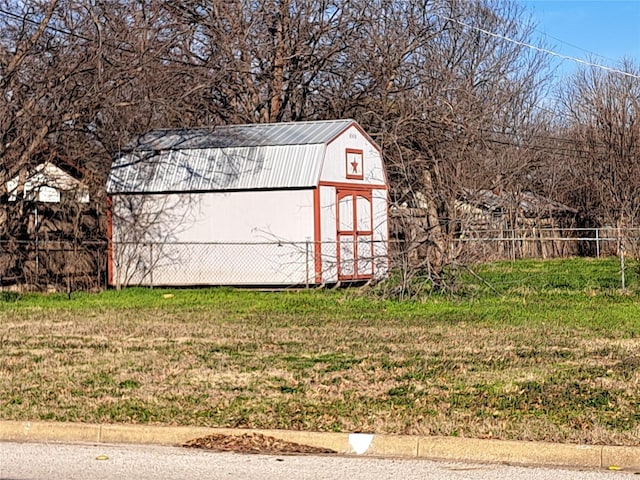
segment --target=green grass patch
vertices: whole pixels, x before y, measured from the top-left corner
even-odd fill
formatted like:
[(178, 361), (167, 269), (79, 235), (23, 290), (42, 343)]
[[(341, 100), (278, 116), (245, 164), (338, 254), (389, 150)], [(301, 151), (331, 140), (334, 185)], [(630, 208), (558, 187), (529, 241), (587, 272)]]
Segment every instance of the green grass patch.
[[(524, 295), (544, 292), (559, 295), (608, 293), (618, 291), (622, 286), (622, 274), (620, 260), (614, 257), (601, 259), (581, 258), (549, 260), (545, 261), (533, 260), (504, 261), (487, 264), (480, 264), (462, 272), (461, 282), (463, 291), (490, 294), (520, 294)], [(637, 261), (627, 260), (625, 267), (625, 286), (634, 289), (638, 286), (639, 265)]]
[(286, 428), (325, 431), (372, 431), (381, 433), (451, 435), (472, 437), (638, 445), (640, 436), (640, 318), (637, 265), (627, 262), (627, 291), (620, 290), (618, 259), (589, 260), (572, 259), (559, 261), (517, 261), (474, 266), (457, 280), (457, 295), (433, 294), (409, 301), (383, 300), (358, 289), (264, 292), (227, 289), (131, 289), (71, 295), (14, 294), (0, 297), (0, 413), (1, 419), (170, 424), (233, 427)]

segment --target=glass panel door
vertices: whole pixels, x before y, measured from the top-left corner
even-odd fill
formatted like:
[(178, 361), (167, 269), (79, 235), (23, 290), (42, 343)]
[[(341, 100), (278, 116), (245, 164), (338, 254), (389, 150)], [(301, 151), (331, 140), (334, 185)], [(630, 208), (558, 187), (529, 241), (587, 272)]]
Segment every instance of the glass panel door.
[(352, 280), (369, 278), (373, 275), (372, 224), (372, 203), (370, 191), (344, 191), (338, 190), (337, 195), (338, 212), (337, 230), (338, 253), (337, 257), (338, 275), (338, 280)]

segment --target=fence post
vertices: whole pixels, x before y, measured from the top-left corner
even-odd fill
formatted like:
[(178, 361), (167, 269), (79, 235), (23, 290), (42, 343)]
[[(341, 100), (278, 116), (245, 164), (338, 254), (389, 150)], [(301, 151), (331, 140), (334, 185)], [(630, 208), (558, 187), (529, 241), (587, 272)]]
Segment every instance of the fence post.
[(309, 240), (306, 240), (305, 245), (305, 283), (307, 290), (309, 287), (309, 279), (310, 269), (309, 265), (310, 255), (310, 244)]
[(596, 238), (596, 242), (597, 258), (600, 258), (600, 243), (599, 228), (596, 228), (595, 230)]
[(34, 208), (34, 224), (35, 246), (35, 266), (36, 282), (40, 283), (39, 271), (40, 267), (39, 263), (39, 251), (38, 228), (38, 214), (37, 205)]
[(515, 230), (515, 226), (512, 230), (512, 261), (514, 261), (515, 263), (516, 257), (516, 245), (515, 234), (516, 236)]
[(149, 243), (149, 251), (150, 271), (150, 288), (153, 289), (154, 287), (153, 271), (154, 267), (153, 258), (153, 242)]
[(626, 290), (625, 273), (625, 260), (624, 251), (624, 247), (621, 243), (619, 250), (620, 254), (621, 276), (621, 280), (622, 290), (624, 291)]

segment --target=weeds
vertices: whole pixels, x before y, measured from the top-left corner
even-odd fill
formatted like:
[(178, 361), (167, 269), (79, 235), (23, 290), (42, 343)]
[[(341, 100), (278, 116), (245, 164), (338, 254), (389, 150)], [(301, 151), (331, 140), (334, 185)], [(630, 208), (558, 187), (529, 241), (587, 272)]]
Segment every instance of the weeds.
[[(471, 295), (454, 298), (431, 295), (428, 301), (402, 302), (370, 298), (347, 290), (268, 293), (225, 289), (173, 290), (132, 289), (91, 295), (78, 293), (70, 300), (63, 296), (27, 295), (0, 304), (0, 416), (6, 419), (144, 423), (442, 435), (634, 445), (639, 443), (640, 366), (636, 293), (616, 291), (604, 274), (608, 263), (570, 261), (566, 264), (547, 262), (493, 264), (473, 269), (483, 280), (479, 286), (475, 277), (464, 280)], [(562, 281), (557, 275), (568, 268), (574, 278)], [(596, 279), (588, 272), (601, 272)]]

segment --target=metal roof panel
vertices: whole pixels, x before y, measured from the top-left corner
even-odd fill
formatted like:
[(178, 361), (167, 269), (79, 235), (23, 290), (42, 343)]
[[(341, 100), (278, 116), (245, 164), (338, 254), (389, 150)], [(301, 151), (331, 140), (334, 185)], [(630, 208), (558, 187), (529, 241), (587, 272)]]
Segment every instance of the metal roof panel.
[(144, 193), (299, 188), (312, 187), (318, 184), (326, 144), (356, 122), (348, 120), (340, 120), (227, 126), (195, 129), (154, 130), (144, 135), (117, 156), (113, 163), (107, 183), (107, 193)]
[(124, 151), (134, 151), (180, 149), (217, 148), (260, 146), (295, 145), (326, 143), (332, 139), (351, 124), (353, 119), (324, 121), (296, 122), (219, 126), (208, 128), (155, 130), (149, 132), (127, 147)]
[(317, 185), (325, 149), (324, 144), (318, 145), (300, 145), (168, 150), (155, 153), (149, 152), (134, 152), (121, 156), (114, 161), (107, 184), (107, 192), (112, 193), (146, 193), (200, 191), (244, 190), (311, 187)]

